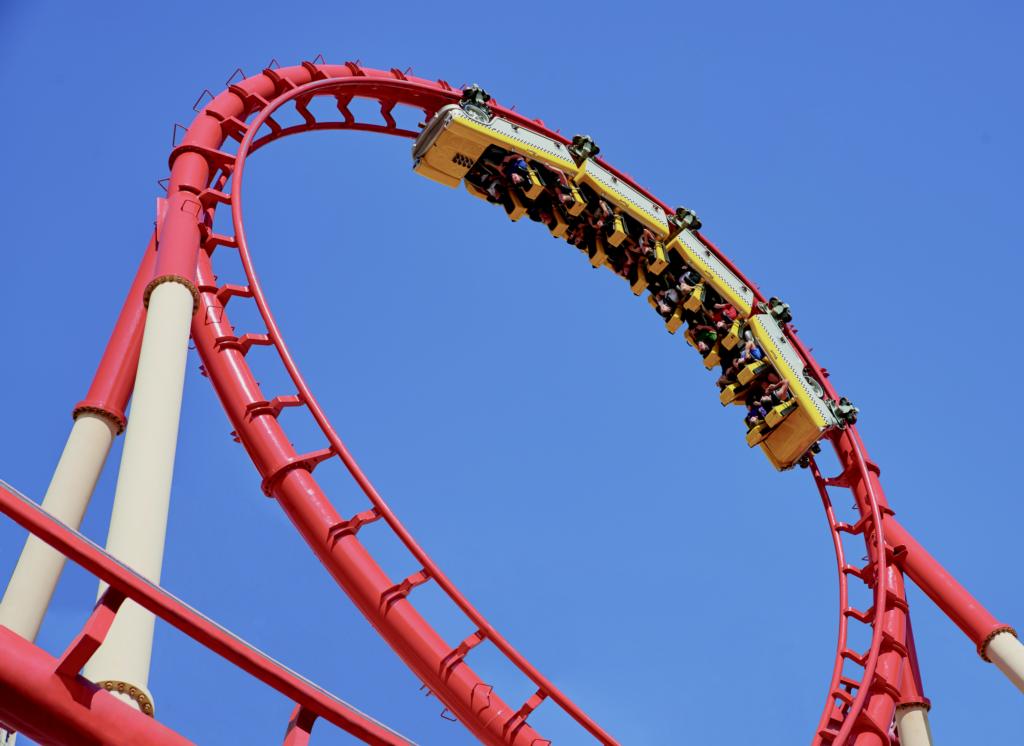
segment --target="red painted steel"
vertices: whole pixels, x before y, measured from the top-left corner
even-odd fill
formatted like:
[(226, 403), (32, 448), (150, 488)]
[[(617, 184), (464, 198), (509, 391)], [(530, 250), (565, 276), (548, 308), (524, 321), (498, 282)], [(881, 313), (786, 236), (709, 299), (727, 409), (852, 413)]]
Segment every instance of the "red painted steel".
[(145, 309), (142, 301), (144, 290), (152, 279), (156, 261), (156, 238), (155, 233), (150, 240), (101, 360), (85, 399), (78, 403), (73, 410), (73, 417), (85, 411), (97, 412), (108, 417), (116, 423), (120, 431), (124, 430), (126, 423), (125, 412), (133, 387), (140, 354), (145, 315)]
[(904, 676), (901, 687), (898, 707), (920, 705), (929, 710), (932, 702), (925, 696), (911, 624), (908, 615), (907, 626), (907, 643), (909, 674)]
[[(117, 594), (123, 594), (193, 639), (287, 697), (308, 711), (329, 721), (366, 742), (386, 746), (405, 746), (409, 741), (276, 662), (116, 560), (83, 536), (53, 518), (30, 500), (0, 482), (0, 511), (110, 586), (114, 593), (106, 597), (107, 603), (114, 604)], [(82, 658), (76, 650), (81, 640), (102, 633), (110, 618), (101, 602), (78, 639), (70, 645), (65, 658), (74, 656), (76, 664)], [(40, 673), (32, 680), (34, 688), (61, 688), (64, 684), (52, 679), (44, 679)], [(0, 697), (0, 719), (24, 731), (3, 708), (4, 699)], [(63, 701), (60, 694), (39, 692), (38, 696), (48, 702)], [(48, 673), (53, 674), (59, 662), (53, 661)], [(22, 683), (8, 682), (4, 686), (19, 688)], [(78, 696), (74, 702), (88, 701), (88, 697)], [(73, 720), (76, 716), (71, 704), (72, 711), (65, 714)], [(0, 633), (14, 635), (4, 627), (0, 627)], [(15, 666), (10, 678), (15, 678), (19, 667)], [(28, 656), (29, 663), (43, 659)], [(132, 708), (120, 708), (141, 714)], [(141, 739), (132, 743), (150, 743)]]
[(192, 743), (169, 728), (118, 699), (80, 676), (60, 676), (56, 671), (58, 660), (5, 627), (0, 626), (0, 719), (0, 723), (41, 743), (59, 746), (186, 746)]
[(125, 598), (122, 592), (112, 587), (107, 587), (98, 601), (83, 630), (72, 642), (60, 658), (56, 670), (59, 675), (76, 676), (104, 641)]
[[(332, 65), (304, 62), (301, 66), (271, 69), (234, 83), (207, 103), (171, 154), (168, 197), (161, 214), (159, 264), (148, 277), (141, 268), (87, 401), (120, 403), (122, 415), (138, 355), (142, 286), (169, 278), (198, 286), (198, 310), (191, 331), (204, 365), (238, 437), (262, 476), (265, 493), (275, 497), (323, 564), (392, 648), (461, 722), (484, 743), (538, 746), (546, 743), (528, 723), (529, 715), (548, 698), (604, 744), (616, 742), (520, 655), (466, 599), (409, 534), (355, 462), (303, 380), (268, 307), (254, 269), (243, 225), (242, 188), (245, 160), (250, 153), (282, 137), (317, 130), (358, 130), (411, 138), (418, 133), (397, 127), (392, 111), (396, 105), (414, 106), (429, 115), (462, 95), (446, 83), (365, 68), (355, 63)], [(905, 571), (981, 649), (994, 634), (1005, 629), (896, 522), (855, 427), (829, 434), (841, 466), (840, 474), (827, 478), (811, 463), (835, 547), (839, 578), (840, 619), (836, 658), (825, 708), (813, 740), (817, 744), (887, 744), (895, 706), (921, 690), (904, 589)], [(489, 641), (537, 686), (536, 694), (518, 708), (508, 707), (465, 661), (473, 648)], [(436, 582), (475, 630), (456, 648), (449, 647), (412, 606), (416, 586)], [(401, 581), (388, 578), (356, 537), (362, 527), (379, 521), (399, 538), (422, 568)], [(338, 515), (311, 474), (320, 462), (338, 456), (366, 495), (371, 507), (347, 519)], [(244, 358), (255, 344), (275, 348), (297, 391), (264, 395)], [(325, 435), (325, 448), (306, 454), (296, 453), (277, 418), (284, 407), (306, 407)], [(217, 247), (238, 251), (247, 275), (247, 286), (217, 285), (211, 260)], [(254, 300), (267, 328), (236, 335), (224, 306), (234, 297)], [(298, 705), (285, 743), (304, 743), (314, 714), (328, 717), (287, 689)], [(357, 121), (347, 106), (356, 96), (378, 100), (384, 124)], [(793, 344), (831, 398), (838, 399), (825, 370), (818, 365), (791, 327), (786, 328)], [(829, 492), (847, 489), (860, 516), (853, 524), (837, 520)], [(308, 107), (314, 96), (332, 96), (344, 121), (318, 121)], [(846, 561), (842, 535), (860, 536), (867, 550), (867, 564), (858, 567)], [(496, 113), (568, 145), (568, 139), (492, 101)], [(871, 626), (871, 643), (865, 652), (848, 648), (850, 622)], [(233, 236), (213, 233), (213, 215), (222, 204), (232, 207)], [(874, 601), (868, 610), (850, 606), (850, 580), (866, 584)], [(282, 128), (272, 114), (289, 102), (302, 117), (303, 124)], [(699, 239), (754, 291), (757, 302), (765, 299), (718, 248), (701, 234)], [(603, 166), (667, 210), (672, 210), (602, 159)], [(221, 635), (196, 637), (215, 650), (227, 644)], [(224, 147), (229, 138), (240, 144), (234, 154)], [(276, 685), (284, 683), (257, 666)], [(125, 350), (123, 365), (116, 358), (117, 350)]]

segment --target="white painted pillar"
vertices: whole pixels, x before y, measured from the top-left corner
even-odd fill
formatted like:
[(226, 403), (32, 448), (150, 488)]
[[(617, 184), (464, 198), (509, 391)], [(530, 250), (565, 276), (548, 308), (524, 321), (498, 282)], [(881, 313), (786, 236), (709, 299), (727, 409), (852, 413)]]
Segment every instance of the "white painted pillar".
[(901, 746), (932, 746), (932, 739), (928, 717), (928, 707), (922, 704), (916, 704), (905, 706), (898, 706), (895, 713), (895, 722)]
[(994, 636), (985, 648), (985, 656), (997, 666), (1018, 689), (1024, 692), (1024, 646), (1011, 631), (1002, 631)]
[[(162, 563), (184, 379), (190, 325), (193, 312), (193, 296), (189, 288), (174, 279), (155, 285), (150, 296), (138, 369), (106, 547), (108, 552), (154, 583), (159, 583)], [(147, 690), (155, 617), (130, 600), (125, 600), (103, 644), (84, 668), (82, 675), (136, 705), (141, 711), (153, 715), (152, 698)]]
[[(84, 411), (77, 416), (42, 503), (43, 509), (73, 529), (79, 528), (118, 429), (117, 425), (108, 417), (94, 412)], [(36, 537), (29, 535), (0, 605), (0, 625), (7, 627), (27, 640), (34, 642), (65, 563), (65, 557)]]

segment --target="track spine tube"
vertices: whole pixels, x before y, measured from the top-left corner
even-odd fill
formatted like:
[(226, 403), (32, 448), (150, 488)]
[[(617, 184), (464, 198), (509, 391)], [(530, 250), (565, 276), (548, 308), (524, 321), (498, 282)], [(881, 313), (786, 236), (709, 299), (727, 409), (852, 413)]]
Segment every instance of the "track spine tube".
[[(269, 142), (293, 134), (320, 129), (353, 129), (414, 138), (418, 133), (398, 128), (391, 112), (397, 103), (421, 109), (428, 118), (441, 106), (458, 101), (461, 92), (444, 83), (361, 67), (358, 63), (331, 65), (305, 62), (300, 66), (270, 69), (228, 85), (228, 89), (210, 99), (171, 152), (168, 197), (159, 203), (158, 223), (87, 396), (74, 410), (75, 417), (91, 412), (123, 429), (125, 412), (139, 358), (150, 293), (175, 295), (183, 313), (187, 299), (179, 288), (159, 288), (164, 283), (181, 284), (192, 298), (191, 333), (207, 374), (236, 433), (261, 476), (263, 492), (277, 501), (326, 569), (401, 659), (476, 737), (490, 746), (540, 746), (548, 743), (526, 721), (542, 700), (551, 699), (604, 745), (617, 743), (516, 651), (469, 602), (412, 537), (362, 471), (322, 411), (291, 356), (264, 297), (249, 254), (242, 216), (242, 177), (247, 156)], [(1024, 682), (1024, 647), (925, 551), (893, 517), (880, 484), (878, 467), (871, 461), (853, 425), (829, 432), (843, 472), (826, 480), (810, 462), (823, 501), (839, 564), (840, 632), (828, 703), (813, 743), (817, 746), (889, 746), (892, 721), (927, 731), (927, 701), (922, 691), (904, 587), (904, 572), (973, 640), (984, 659), (990, 646), (1002, 670)], [(469, 649), (488, 641), (538, 687), (536, 693), (518, 709), (508, 706), (464, 660)], [(435, 582), (475, 628), (471, 635), (454, 648), (440, 637), (409, 600), (409, 592), (423, 582)], [(379, 520), (391, 530), (422, 567), (404, 580), (389, 579), (356, 535), (363, 525)], [(373, 507), (348, 519), (338, 514), (312, 475), (318, 462), (340, 458)], [(267, 400), (245, 359), (252, 345), (273, 346), (296, 388)], [(277, 417), (284, 406), (306, 406), (327, 440), (324, 448), (306, 455), (296, 452)], [(218, 287), (211, 260), (217, 245), (237, 249), (249, 285)], [(253, 299), (267, 328), (237, 336), (223, 306), (235, 295)], [(849, 489), (861, 518), (853, 525), (837, 522), (826, 487)], [(789, 338), (830, 399), (840, 399), (830, 381), (791, 326), (784, 325)], [(347, 104), (356, 96), (378, 100), (385, 125), (356, 121)], [(318, 122), (307, 106), (316, 95), (333, 95), (345, 120)], [(841, 533), (860, 534), (869, 555), (863, 568), (845, 561)], [(872, 590), (874, 603), (867, 611), (849, 606), (848, 575), (855, 576)], [(862, 653), (848, 648), (847, 627), (850, 617), (871, 627), (870, 648)], [(496, 114), (568, 145), (568, 139), (491, 101)], [(698, 239), (752, 290), (756, 303), (765, 300), (759, 291), (712, 242), (697, 232)], [(230, 205), (234, 236), (212, 235), (217, 205)], [(305, 122), (283, 128), (271, 114), (290, 101)], [(670, 213), (668, 207), (602, 159), (594, 160)], [(847, 659), (864, 669), (860, 682), (842, 676)], [(299, 701), (294, 717), (311, 727), (312, 718)], [(240, 143), (236, 154), (221, 149), (228, 136)], [(291, 740), (302, 741), (310, 727), (292, 731)]]
[(63, 678), (54, 673), (58, 660), (4, 627), (0, 627), (0, 648), (5, 652), (0, 658), (0, 717), (16, 731), (39, 742), (59, 746), (192, 746), (192, 742), (155, 720), (127, 706), (113, 695), (104, 691), (82, 677)]
[[(279, 473), (271, 485), (273, 496), (331, 575), (406, 664), (476, 737), (486, 744), (527, 746), (541, 737), (527, 725), (518, 732), (516, 740), (505, 740), (500, 726), (516, 712), (463, 663), (449, 670), (443, 665), (450, 647), (430, 628), (407, 599), (401, 599), (386, 608), (381, 604), (386, 592), (394, 586), (354, 535), (340, 531), (347, 522), (338, 514), (306, 468), (299, 466), (281, 471), (298, 457), (277, 420), (272, 415), (246, 416), (252, 403), (266, 400), (239, 350), (216, 347), (218, 334), (231, 326), (210, 292), (202, 292), (203, 307), (193, 320), (193, 339), (233, 427), (264, 480)], [(202, 287), (212, 278), (208, 255), (201, 254), (199, 275)]]

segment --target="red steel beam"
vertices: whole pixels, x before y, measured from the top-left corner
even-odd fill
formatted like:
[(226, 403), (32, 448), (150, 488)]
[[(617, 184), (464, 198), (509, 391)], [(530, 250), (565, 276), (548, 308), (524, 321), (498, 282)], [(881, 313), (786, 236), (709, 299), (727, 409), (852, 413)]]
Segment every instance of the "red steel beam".
[[(45, 513), (38, 505), (0, 482), (0, 511), (94, 575), (193, 639), (287, 697), (308, 711), (332, 723), (367, 743), (385, 746), (400, 746), (411, 742), (276, 662), (111, 557), (92, 542)], [(39, 692), (48, 706), (62, 707), (59, 695)], [(45, 709), (27, 709), (26, 713), (32, 716), (31, 724), (36, 722)], [(4, 644), (7, 636), (18, 637), (5, 628), (0, 628), (7, 635), (0, 639), (0, 649), (7, 650)], [(54, 681), (47, 679), (45, 683), (37, 677), (33, 681), (55, 689)], [(12, 719), (7, 723), (26, 732), (20, 720)], [(51, 659), (51, 675), (58, 664)], [(88, 742), (69, 741), (75, 744)]]
[(84, 411), (96, 412), (105, 415), (118, 425), (120, 432), (126, 427), (125, 410), (133, 389), (140, 354), (146, 310), (143, 304), (143, 293), (148, 283), (152, 280), (157, 257), (155, 233), (150, 239), (143, 257), (85, 399), (79, 402), (73, 410), (73, 417)]
[[(886, 510), (883, 520), (886, 542), (894, 551), (897, 563), (917, 586), (978, 646), (979, 654), (983, 653), (984, 647), (997, 632), (1012, 630), (1010, 626), (1000, 622), (941, 565), (894, 517), (890, 510)], [(851, 479), (851, 488), (860, 500), (870, 489), (877, 495), (882, 506), (887, 507), (877, 471), (869, 469), (864, 479), (859, 473)], [(840, 459), (844, 464), (853, 459), (854, 451), (866, 452), (856, 430), (852, 428), (835, 441)]]
[(4, 626), (0, 626), (0, 710), (0, 723), (41, 743), (68, 746), (189, 746), (192, 742), (80, 676), (61, 676), (55, 672), (59, 661)]
[[(468, 709), (464, 690), (455, 705), (466, 726), (489, 741), (531, 739), (536, 735), (527, 727), (514, 734), (494, 732), (495, 720), (505, 722), (503, 714), (484, 725), (473, 699), (480, 682), (464, 663), (444, 677), (429, 662), (445, 651), (442, 641), (402, 598), (382, 614), (372, 603), (387, 579), (351, 533), (332, 538), (331, 529), (343, 524), (303, 465), (281, 473), (267, 467), (295, 457), (280, 429), (266, 417), (245, 417), (238, 407), (259, 393), (240, 354), (212, 355), (208, 349), (205, 360), (225, 369), (212, 378), (231, 419), (238, 425), (242, 440), (262, 473), (278, 475), (268, 486), (326, 566), (398, 652), (439, 694), (470, 687)], [(856, 431), (851, 428), (833, 438), (846, 476), (863, 514), (873, 514), (874, 523), (883, 527), (884, 545), (877, 533), (868, 544), (874, 562), (885, 569), (885, 607), (876, 609), (875, 632), (868, 671), (872, 673), (877, 656), (879, 679), (863, 681), (864, 686), (881, 685), (863, 702), (865, 715), (879, 728), (890, 719), (895, 702), (893, 682), (908, 674), (899, 647), (906, 635), (907, 619), (899, 568), (905, 571), (982, 650), (992, 635), (1009, 627), (1000, 624), (891, 517), (874, 466), (868, 459)], [(240, 81), (213, 99), (189, 128), (184, 142), (172, 155), (171, 199), (180, 191), (201, 195), (221, 159), (237, 167), (236, 180), (240, 183), (245, 146), (237, 163), (218, 151), (231, 120), (250, 114), (250, 97), (257, 97), (265, 110), (269, 101), (298, 87), (309, 93), (349, 77), (347, 90), (394, 103), (396, 99), (429, 110), (457, 96), (448, 85), (359, 67), (305, 64), (301, 67), (280, 69)], [(141, 300), (142, 290), (152, 276), (155, 246), (151, 243), (88, 396), (78, 407), (102, 410), (123, 424), (123, 409), (130, 394), (144, 315)], [(165, 613), (149, 609), (298, 702), (298, 712), (314, 713), (337, 722), (295, 693), (310, 696), (300, 685), (325, 694), (264, 658), (253, 672), (244, 664), (252, 648), (232, 649), (229, 633), (118, 565), (143, 584), (138, 590)], [(575, 718), (607, 744), (613, 742), (504, 641), (447, 581), (403, 529), (356, 465), (302, 384), (304, 399), (328, 435), (334, 454), (342, 457), (378, 510), (438, 583), (499, 648)], [(836, 396), (826, 374), (790, 328), (792, 341), (831, 396)], [(163, 260), (177, 261), (185, 271), (191, 266), (195, 241), (189, 240)], [(568, 142), (539, 123), (498, 106), (503, 116)], [(232, 203), (243, 261), (248, 261), (239, 200)], [(701, 238), (762, 299), (760, 293), (709, 240)], [(508, 707), (488, 691), (487, 714), (503, 712)], [(894, 549), (895, 567), (886, 567), (886, 555), (874, 543)], [(279, 344), (290, 373), (301, 381), (285, 347)], [(873, 742), (879, 733), (860, 732), (856, 743)], [(407, 136), (413, 133), (373, 125), (374, 130)], [(300, 741), (309, 730), (293, 728), (289, 738)], [(87, 553), (78, 558), (68, 554), (82, 565), (97, 559)], [(55, 546), (69, 538), (58, 534), (45, 540)], [(633, 181), (602, 160), (602, 164), (635, 187)], [(879, 646), (882, 627), (889, 642), (883, 651)], [(246, 142), (255, 149), (262, 142), (249, 135)], [(193, 327), (201, 351), (203, 334)], [(85, 540), (64, 527), (71, 539)], [(14, 510), (6, 495), (3, 508)], [(353, 718), (352, 710), (335, 716)], [(106, 556), (86, 541), (86, 548)], [(125, 592), (147, 608), (147, 602)], [(200, 256), (200, 272), (208, 257)]]
[[(216, 295), (204, 290), (202, 311), (193, 320), (193, 337), (205, 367), (240, 438), (265, 479), (267, 491), (273, 494), (329, 571), (403, 660), (473, 734), (486, 743), (531, 746), (545, 742), (527, 723), (513, 723), (517, 709), (508, 705), (462, 661), (446, 667), (452, 651), (404, 597), (381, 609), (381, 598), (395, 586), (352, 533), (333, 534), (344, 522), (309, 475), (312, 465), (300, 461), (273, 417), (253, 415), (249, 407), (264, 399), (244, 360), (244, 351), (218, 343), (233, 336)], [(234, 188), (241, 181), (241, 159), (219, 151), (226, 136), (225, 125), (248, 117), (253, 100), (265, 104), (286, 89), (296, 94), (312, 93), (313, 65), (282, 69), (244, 80), (213, 99), (191, 125), (183, 141), (172, 153), (169, 194), (184, 190), (208, 200), (210, 209), (225, 198), (210, 191), (211, 178), (218, 170), (231, 169)], [(432, 580), (441, 585), (495, 646), (575, 719), (604, 744), (616, 742), (544, 678), (495, 631), (430, 562), (372, 488), (368, 494), (381, 515), (418, 558)], [(357, 74), (350, 66), (321, 65), (316, 72), (335, 79), (328, 84), (346, 88), (338, 93), (380, 98), (429, 110), (458, 99), (458, 94), (431, 81), (395, 78), (392, 74), (361, 68)], [(200, 254), (199, 286), (212, 288), (215, 280), (203, 266), (210, 257)], [(332, 443), (332, 450), (353, 468), (344, 446)], [(256, 124), (251, 124), (239, 155), (252, 143)], [(303, 399), (316, 417), (319, 413), (312, 398)], [(365, 488), (368, 483), (355, 466), (354, 477)], [(192, 245), (181, 244), (174, 251), (192, 251)], [(278, 335), (271, 330), (267, 337), (279, 342)], [(239, 242), (244, 263), (247, 256)], [(236, 243), (245, 238), (235, 233)], [(338, 439), (330, 430), (328, 439)]]

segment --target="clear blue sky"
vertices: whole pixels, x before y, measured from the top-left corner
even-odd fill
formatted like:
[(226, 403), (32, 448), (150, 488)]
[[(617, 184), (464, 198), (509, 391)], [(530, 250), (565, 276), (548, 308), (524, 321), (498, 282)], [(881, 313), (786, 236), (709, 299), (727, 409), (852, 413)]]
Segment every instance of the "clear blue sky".
[[(0, 3), (0, 80), (6, 101), (0, 125), (0, 287), (5, 345), (0, 475), (31, 496), (41, 497), (147, 239), (175, 122), (187, 123), (202, 88), (220, 89), (236, 66), (253, 75), (273, 57), (288, 65), (316, 56), (474, 83), (567, 133), (589, 132), (609, 159), (666, 201), (696, 208), (708, 232), (762, 289), (791, 303), (798, 327), (841, 391), (862, 407), (861, 430), (900, 519), (1002, 620), (1024, 627), (1019, 558), (1024, 505), (1018, 469), (1020, 430), (1010, 384), (1024, 362), (1015, 328), (1022, 261), (1022, 20), (1018, 3), (701, 3), (615, 6), (443, 4), (115, 3)], [(810, 738), (824, 699), (835, 644), (836, 594), (832, 548), (814, 486), (805, 472), (778, 474), (745, 444), (738, 410), (723, 410), (697, 357), (609, 272), (593, 272), (578, 254), (534, 225), (509, 224), (495, 209), (410, 173), (409, 142), (326, 132), (280, 143), (253, 158), (246, 187), (250, 241), (274, 310), (316, 393), (361, 463), (437, 561), (515, 645), (625, 744), (804, 743)], [(260, 486), (192, 352), (163, 578), (166, 587), (286, 663), (424, 744), (470, 743), (349, 605)], [(160, 718), (203, 744), (277, 743), (292, 705), (160, 624), (151, 683)], [(920, 592), (909, 593), (936, 739), (945, 745), (1022, 743), (1023, 699)], [(49, 651), (62, 650), (95, 599), (94, 579), (75, 566), (66, 573), (40, 640)], [(103, 542), (122, 440), (118, 442), (83, 527)], [(0, 578), (13, 568), (24, 532), (0, 520)], [(416, 570), (369, 528), (364, 535), (396, 578)], [(520, 702), (528, 688), (484, 656), (473, 663)], [(440, 627), (454, 641), (473, 631), (442, 617)], [(350, 742), (321, 722), (316, 743)]]

